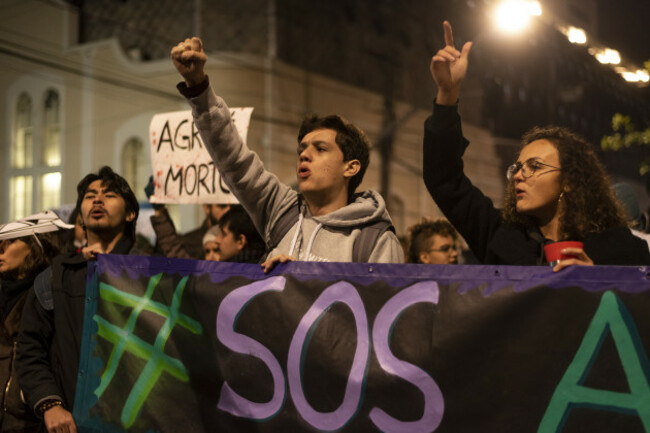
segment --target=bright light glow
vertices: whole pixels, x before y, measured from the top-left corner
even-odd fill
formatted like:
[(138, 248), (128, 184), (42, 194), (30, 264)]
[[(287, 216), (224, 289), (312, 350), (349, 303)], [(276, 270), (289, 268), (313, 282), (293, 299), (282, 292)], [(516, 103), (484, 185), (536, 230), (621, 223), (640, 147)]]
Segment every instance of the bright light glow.
[(648, 71), (646, 70), (637, 70), (636, 72), (637, 76), (641, 82), (650, 82), (650, 75)]
[(497, 27), (503, 31), (509, 33), (516, 33), (524, 29), (528, 25), (531, 16), (530, 5), (531, 2), (519, 0), (506, 0), (498, 5), (495, 11), (495, 19)]
[(528, 4), (528, 10), (530, 15), (535, 16), (541, 16), (542, 14), (542, 10), (540, 2), (536, 1), (529, 1)]
[(619, 72), (626, 81), (631, 82), (642, 82), (646, 83), (650, 81), (650, 76), (647, 71), (643, 70), (638, 70), (634, 72), (625, 70)]
[(60, 206), (61, 178), (61, 172), (52, 172), (43, 175), (41, 178), (41, 186), (40, 209), (46, 209), (55, 208)]
[(587, 41), (587, 37), (585, 32), (582, 28), (570, 27), (567, 32), (567, 36), (568, 40), (572, 43), (579, 44), (585, 44)]
[(9, 217), (10, 221), (25, 217), (33, 213), (32, 210), (32, 176), (17, 176), (10, 178), (10, 190), (9, 188), (10, 197), (9, 210), (10, 208)]
[(603, 50), (595, 51), (595, 56), (598, 61), (603, 64), (619, 64), (621, 61), (620, 53), (616, 50), (607, 48)]

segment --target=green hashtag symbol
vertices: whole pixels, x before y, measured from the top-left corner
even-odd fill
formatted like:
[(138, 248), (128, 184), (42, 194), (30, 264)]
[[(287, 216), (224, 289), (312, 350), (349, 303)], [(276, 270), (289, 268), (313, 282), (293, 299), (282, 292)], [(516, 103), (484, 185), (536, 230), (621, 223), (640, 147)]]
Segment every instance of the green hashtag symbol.
[[(150, 278), (145, 294), (141, 297), (125, 292), (105, 283), (100, 283), (100, 297), (105, 301), (112, 302), (119, 305), (133, 308), (124, 328), (119, 328), (96, 314), (93, 318), (98, 325), (98, 335), (110, 342), (114, 345), (101, 378), (100, 384), (94, 392), (99, 399), (115, 375), (122, 355), (127, 352), (148, 361), (134, 385), (124, 405), (121, 416), (122, 425), (127, 428), (133, 425), (141, 408), (163, 371), (183, 382), (189, 382), (188, 373), (182, 361), (164, 354), (164, 347), (173, 329), (177, 324), (195, 334), (203, 333), (201, 325), (196, 321), (179, 312), (182, 297), (188, 278), (182, 278), (176, 287), (170, 306), (151, 300), (153, 293), (162, 277), (162, 272)], [(139, 315), (143, 311), (148, 311), (166, 318), (152, 346), (132, 333)]]

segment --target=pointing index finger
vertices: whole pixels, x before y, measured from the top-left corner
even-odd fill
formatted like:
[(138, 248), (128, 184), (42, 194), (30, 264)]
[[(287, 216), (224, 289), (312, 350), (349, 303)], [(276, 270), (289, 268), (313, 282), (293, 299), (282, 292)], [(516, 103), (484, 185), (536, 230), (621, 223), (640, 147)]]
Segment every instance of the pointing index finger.
[(454, 42), (452, 29), (451, 25), (448, 20), (447, 22), (446, 19), (443, 23), (444, 32), (445, 40), (445, 45), (454, 47)]

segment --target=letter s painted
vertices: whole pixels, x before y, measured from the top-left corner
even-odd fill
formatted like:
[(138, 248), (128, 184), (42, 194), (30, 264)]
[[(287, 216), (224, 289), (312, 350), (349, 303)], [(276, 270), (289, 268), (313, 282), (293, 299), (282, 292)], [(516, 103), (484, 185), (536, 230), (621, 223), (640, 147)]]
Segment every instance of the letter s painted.
[(238, 316), (250, 301), (258, 295), (268, 291), (283, 291), (287, 280), (283, 277), (277, 276), (240, 287), (228, 294), (221, 303), (218, 310), (216, 322), (216, 331), (219, 341), (234, 352), (250, 355), (260, 359), (269, 368), (273, 381), (274, 388), (273, 396), (269, 402), (259, 403), (248, 400), (238, 394), (225, 381), (222, 387), (217, 407), (222, 410), (236, 416), (260, 420), (271, 418), (283, 407), (286, 391), (285, 380), (281, 366), (270, 350), (257, 341), (234, 330)]
[(390, 336), (392, 327), (399, 316), (407, 307), (420, 302), (438, 303), (439, 291), (437, 283), (430, 281), (425, 281), (411, 286), (402, 290), (392, 297), (381, 309), (375, 319), (372, 336), (375, 353), (382, 368), (388, 373), (398, 376), (411, 383), (421, 390), (424, 396), (424, 408), (422, 417), (416, 421), (405, 422), (394, 418), (381, 409), (376, 407), (371, 409), (369, 416), (375, 425), (381, 430), (388, 433), (395, 432), (432, 432), (439, 426), (444, 410), (444, 399), (438, 386), (432, 378), (424, 371), (416, 366), (396, 358), (390, 350)]

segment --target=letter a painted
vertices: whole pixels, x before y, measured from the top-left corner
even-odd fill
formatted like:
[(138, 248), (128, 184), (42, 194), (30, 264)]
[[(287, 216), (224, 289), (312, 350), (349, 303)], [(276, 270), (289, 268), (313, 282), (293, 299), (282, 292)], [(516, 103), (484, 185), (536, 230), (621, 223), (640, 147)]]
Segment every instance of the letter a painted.
[(174, 151), (174, 145), (171, 136), (169, 121), (166, 121), (161, 132), (160, 137), (156, 151), (159, 152), (161, 147), (163, 143), (169, 143), (170, 146), (172, 151)]
[[(650, 364), (640, 340), (636, 326), (629, 312), (617, 296), (609, 290), (603, 294), (600, 304), (577, 352), (555, 391), (539, 427), (538, 432), (557, 432), (561, 431), (572, 407), (580, 406), (601, 410), (609, 410), (637, 414), (646, 431), (650, 431)], [(582, 385), (599, 353), (602, 344), (608, 332), (612, 335), (624, 371), (629, 385), (630, 393), (625, 393), (589, 388)]]

